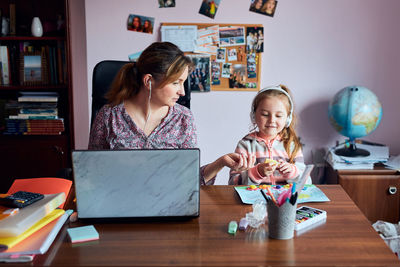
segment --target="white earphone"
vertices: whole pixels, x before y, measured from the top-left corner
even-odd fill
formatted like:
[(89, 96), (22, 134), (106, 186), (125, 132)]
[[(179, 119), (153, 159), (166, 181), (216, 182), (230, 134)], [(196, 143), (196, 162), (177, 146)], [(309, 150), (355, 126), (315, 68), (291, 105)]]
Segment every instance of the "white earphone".
[[(285, 126), (287, 129), (290, 125), (292, 121), (293, 107), (293, 102), (289, 94), (279, 86), (271, 86), (262, 89), (257, 93), (256, 97), (263, 92), (270, 90), (273, 90), (278, 91), (286, 95), (289, 100), (290, 107), (290, 111), (287, 118), (285, 125)], [(255, 123), (255, 113), (254, 106), (252, 106), (251, 117), (252, 122)]]

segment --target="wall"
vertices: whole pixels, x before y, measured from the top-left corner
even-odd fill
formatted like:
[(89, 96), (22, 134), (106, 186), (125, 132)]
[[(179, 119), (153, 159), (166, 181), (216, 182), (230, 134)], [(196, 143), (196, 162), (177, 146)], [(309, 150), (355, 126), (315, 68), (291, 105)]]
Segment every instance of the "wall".
[[(91, 77), (93, 68), (97, 62), (106, 59), (126, 60), (129, 54), (142, 50), (154, 41), (159, 40), (159, 22), (236, 23), (263, 24), (265, 36), (265, 51), (262, 55), (262, 86), (273, 85), (280, 83), (286, 84), (293, 91), (296, 111), (299, 118), (298, 132), (305, 146), (304, 151), (307, 163), (321, 159), (312, 155), (320, 148), (331, 146), (338, 140), (343, 142), (344, 138), (335, 132), (328, 122), (327, 113), (328, 102), (338, 90), (348, 85), (362, 85), (374, 91), (384, 106), (384, 114), (380, 126), (365, 139), (388, 144), (391, 154), (400, 154), (400, 144), (397, 139), (400, 133), (400, 120), (398, 102), (400, 91), (396, 88), (400, 81), (399, 69), (400, 65), (400, 31), (398, 27), (400, 20), (397, 13), (400, 8), (400, 0), (337, 0), (333, 1), (307, 0), (294, 1), (280, 0), (274, 18), (261, 15), (248, 11), (251, 0), (222, 0), (214, 20), (199, 14), (200, 0), (176, 0), (177, 4), (176, 8), (158, 8), (158, 1), (124, 0), (86, 0), (87, 66), (87, 76)], [(211, 92), (192, 95), (192, 109), (197, 123), (202, 164), (212, 161), (224, 153), (234, 151), (237, 141), (248, 132), (250, 103), (256, 92)], [(129, 13), (156, 17), (156, 34), (152, 35), (126, 31), (126, 23)], [(87, 143), (87, 128), (79, 123), (77, 127), (76, 142), (78, 148), (85, 148)], [(217, 183), (226, 183), (228, 170), (226, 168), (218, 175)], [(87, 119), (88, 106), (76, 107), (75, 114), (83, 114)], [(84, 97), (91, 94), (91, 79), (88, 78), (88, 92), (77, 92)]]
[(74, 123), (75, 148), (85, 148), (87, 147), (89, 132), (89, 97), (87, 69), (86, 38), (85, 15), (85, 5), (84, 1), (69, 1), (70, 30), (70, 44), (72, 57), (71, 58), (72, 73), (73, 99)]

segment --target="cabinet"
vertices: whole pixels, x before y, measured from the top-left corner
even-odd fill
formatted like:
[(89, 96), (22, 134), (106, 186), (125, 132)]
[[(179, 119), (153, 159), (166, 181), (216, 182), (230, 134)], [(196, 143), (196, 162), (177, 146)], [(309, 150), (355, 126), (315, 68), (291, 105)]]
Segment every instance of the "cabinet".
[[(1, 166), (0, 177), (0, 192), (5, 192), (15, 178), (25, 178), (51, 176), (55, 176), (59, 170), (71, 167), (70, 149), (74, 146), (73, 129), (71, 71), (69, 41), (68, 0), (37, 0), (33, 1), (19, 0), (5, 0), (0, 2), (1, 15), (10, 20), (10, 29), (9, 34), (0, 37), (0, 46), (7, 47), (10, 79), (8, 83), (3, 80), (0, 86), (0, 162)], [(10, 134), (8, 122), (9, 115), (14, 115), (15, 109), (20, 110), (20, 106), (10, 107), (9, 103), (18, 103), (18, 97), (25, 92), (42, 93), (57, 93), (56, 109), (57, 117), (41, 118), (41, 121), (56, 119), (62, 121), (63, 129), (52, 133), (49, 126), (42, 126), (40, 131), (33, 130), (29, 133), (19, 130)], [(31, 25), (33, 17), (39, 17), (43, 27), (43, 37), (33, 37), (31, 31)], [(39, 55), (40, 70), (34, 73), (29, 65), (28, 60), (33, 59), (33, 55)], [(37, 118), (29, 118), (29, 120), (37, 120)], [(25, 71), (31, 71), (28, 75)], [(38, 77), (33, 76), (39, 73)]]
[(369, 220), (374, 223), (378, 220), (388, 221), (397, 224), (399, 221), (400, 199), (399, 195), (400, 183), (400, 175), (365, 175), (339, 175), (339, 183), (360, 209)]
[(327, 167), (325, 171), (325, 179), (328, 184), (340, 184), (346, 192), (368, 219), (372, 223), (381, 220), (394, 223), (398, 223), (400, 219), (400, 175), (398, 171), (386, 168), (382, 165), (376, 164), (373, 170), (364, 169), (356, 170), (334, 170), (327, 162)]

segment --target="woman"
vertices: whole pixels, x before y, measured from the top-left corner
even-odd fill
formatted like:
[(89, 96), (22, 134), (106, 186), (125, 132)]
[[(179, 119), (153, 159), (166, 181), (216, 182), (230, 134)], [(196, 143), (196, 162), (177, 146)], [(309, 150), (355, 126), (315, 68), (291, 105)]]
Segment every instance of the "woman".
[(276, 8), (276, 4), (277, 4), (276, 0), (267, 0), (266, 2), (261, 9), (261, 12), (264, 13), (269, 16), (273, 16)]
[[(193, 148), (197, 146), (197, 136), (192, 114), (190, 110), (176, 103), (179, 97), (184, 95), (184, 83), (192, 66), (191, 60), (174, 44), (167, 42), (155, 42), (144, 50), (136, 63), (126, 64), (119, 72), (107, 96), (109, 104), (103, 106), (96, 117), (91, 129), (89, 144), (89, 149), (146, 149), (169, 148)], [(247, 158), (241, 154), (232, 153), (223, 156), (208, 165), (201, 167), (201, 184), (213, 184), (217, 173), (225, 166), (239, 170), (244, 170), (253, 165), (256, 158)]]
[(153, 28), (150, 20), (145, 20), (143, 26), (143, 32), (146, 33), (151, 33), (153, 32)]
[(130, 30), (135, 31), (141, 32), (142, 31), (142, 27), (141, 18), (137, 16), (135, 16), (132, 21), (132, 26), (131, 24)]

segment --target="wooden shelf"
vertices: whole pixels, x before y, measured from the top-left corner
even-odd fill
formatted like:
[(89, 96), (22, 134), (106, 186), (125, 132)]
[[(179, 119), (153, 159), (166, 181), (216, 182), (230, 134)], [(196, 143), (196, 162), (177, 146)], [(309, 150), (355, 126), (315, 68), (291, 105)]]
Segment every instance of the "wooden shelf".
[(27, 91), (33, 90), (31, 91), (40, 90), (45, 90), (64, 89), (68, 88), (68, 85), (65, 84), (61, 85), (52, 85), (48, 84), (50, 85), (36, 85), (32, 86), (22, 85), (0, 85), (0, 90), (22, 90)]
[[(64, 130), (60, 135), (5, 135), (0, 132), (0, 162), (2, 169), (0, 176), (0, 192), (6, 192), (14, 179), (21, 178), (46, 177), (54, 177), (62, 170), (71, 168), (71, 150), (74, 146), (73, 111), (72, 95), (70, 45), (69, 34), (69, 0), (37, 0), (33, 1), (19, 0), (0, 1), (0, 6), (5, 17), (10, 17), (10, 5), (15, 5), (16, 20), (15, 35), (4, 36), (0, 37), (0, 46), (7, 46), (11, 83), (7, 85), (0, 85), (0, 108), (1, 112), (0, 125), (2, 129), (7, 127), (5, 118), (10, 115), (19, 113), (22, 106), (6, 105), (17, 100), (20, 92), (57, 92), (59, 96), (57, 106), (58, 117), (63, 118)], [(29, 85), (23, 85), (20, 80), (25, 77), (23, 57), (33, 55), (29, 53), (39, 53), (42, 57), (41, 71), (42, 79), (36, 80)], [(30, 36), (30, 26), (34, 16), (40, 17), (44, 30), (44, 34), (41, 38)], [(58, 27), (59, 18), (63, 21), (63, 27)], [(21, 128), (21, 132), (34, 130)], [(10, 125), (12, 133), (16, 126)], [(36, 130), (41, 129), (36, 124)]]
[(0, 37), (0, 41), (64, 41), (67, 39), (63, 36), (45, 36), (41, 37), (25, 36), (2, 36), (4, 37)]

